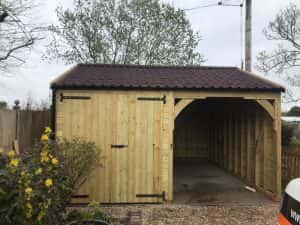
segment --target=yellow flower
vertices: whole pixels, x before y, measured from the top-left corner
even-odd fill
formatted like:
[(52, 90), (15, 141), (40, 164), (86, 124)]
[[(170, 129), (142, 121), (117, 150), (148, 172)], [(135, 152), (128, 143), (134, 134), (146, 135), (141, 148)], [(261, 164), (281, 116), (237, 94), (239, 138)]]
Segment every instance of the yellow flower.
[(49, 134), (53, 131), (52, 130), (50, 127), (46, 127), (44, 133)]
[(10, 161), (10, 165), (16, 167), (18, 167), (19, 163), (19, 160), (17, 159), (13, 159)]
[(51, 162), (53, 165), (57, 165), (58, 164), (58, 160), (56, 158), (52, 158)]
[(3, 148), (0, 148), (0, 153), (1, 155), (4, 151)]
[(41, 157), (41, 162), (48, 162), (49, 160), (49, 159), (46, 155), (45, 157)]
[(32, 188), (28, 187), (25, 189), (25, 193), (29, 195), (32, 193)]
[(50, 178), (49, 178), (45, 180), (45, 186), (48, 187), (52, 186), (53, 184), (53, 180)]
[(49, 161), (48, 152), (44, 151), (40, 153), (41, 158), (40, 161), (43, 162), (48, 162)]
[(43, 134), (41, 138), (41, 141), (48, 141), (49, 139), (49, 138), (47, 134)]
[(12, 158), (15, 156), (15, 152), (12, 150), (11, 149), (8, 153), (8, 155), (11, 159)]
[(35, 175), (40, 175), (42, 172), (42, 168), (39, 168), (35, 170)]
[(41, 158), (42, 157), (48, 156), (48, 152), (46, 151), (42, 151), (40, 154)]

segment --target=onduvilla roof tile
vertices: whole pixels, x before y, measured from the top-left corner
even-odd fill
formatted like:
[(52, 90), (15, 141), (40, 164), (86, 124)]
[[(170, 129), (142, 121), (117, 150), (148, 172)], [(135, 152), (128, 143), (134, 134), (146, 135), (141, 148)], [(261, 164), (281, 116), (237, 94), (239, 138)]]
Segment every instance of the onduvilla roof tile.
[(51, 83), (51, 88), (56, 89), (148, 89), (171, 90), (208, 90), (212, 89), (227, 90), (245, 90), (275, 91), (280, 92), (285, 90), (283, 86), (270, 81), (266, 79), (235, 67), (219, 67), (197, 66), (181, 66), (131, 65), (105, 64), (78, 64), (66, 72)]

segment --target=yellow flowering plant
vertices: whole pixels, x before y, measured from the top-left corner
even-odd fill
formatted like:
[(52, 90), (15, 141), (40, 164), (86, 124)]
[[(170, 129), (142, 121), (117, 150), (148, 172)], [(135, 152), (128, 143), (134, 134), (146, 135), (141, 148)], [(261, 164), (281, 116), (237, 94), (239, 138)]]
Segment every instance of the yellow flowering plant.
[(45, 185), (48, 189), (49, 188), (53, 185), (53, 180), (51, 178), (47, 178), (45, 181)]
[(35, 175), (40, 175), (42, 172), (43, 171), (42, 168), (37, 168), (35, 171)]
[(51, 135), (52, 131), (53, 130), (49, 127), (46, 127), (44, 133), (48, 135)]
[(61, 225), (66, 215), (66, 206), (71, 200), (72, 195), (77, 191), (82, 182), (98, 164), (99, 155), (100, 153), (95, 144), (76, 139), (69, 141), (65, 140), (61, 140), (57, 142), (51, 140), (52, 131), (48, 126), (45, 130), (40, 141), (35, 144), (30, 151), (25, 154), (18, 155), (13, 151), (4, 152), (0, 150), (0, 221), (5, 224), (20, 225)]
[(7, 155), (11, 158), (12, 158), (16, 155), (14, 151), (12, 150), (10, 150)]
[(49, 141), (49, 136), (47, 134), (43, 134), (41, 138), (41, 141)]
[(56, 207), (60, 197), (59, 193), (64, 192), (63, 180), (59, 180), (64, 177), (60, 175), (61, 167), (59, 167), (58, 160), (54, 157), (54, 163), (50, 162), (50, 156), (56, 154), (55, 145), (50, 143), (51, 130), (47, 127), (42, 137), (41, 141), (36, 143), (31, 152), (19, 156), (12, 150), (7, 152), (6, 154), (2, 152), (0, 158), (0, 222), (4, 221), (6, 224), (37, 225), (57, 224), (58, 217), (52, 216), (58, 213)]

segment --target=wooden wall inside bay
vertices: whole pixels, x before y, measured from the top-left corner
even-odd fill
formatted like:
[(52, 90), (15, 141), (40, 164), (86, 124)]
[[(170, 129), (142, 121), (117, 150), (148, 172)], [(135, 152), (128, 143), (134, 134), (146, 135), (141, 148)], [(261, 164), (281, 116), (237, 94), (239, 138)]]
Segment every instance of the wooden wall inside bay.
[(209, 128), (210, 124), (209, 119), (209, 113), (206, 101), (195, 101), (181, 112), (175, 121), (174, 138), (174, 156), (175, 160), (198, 159), (207, 159), (209, 152)]

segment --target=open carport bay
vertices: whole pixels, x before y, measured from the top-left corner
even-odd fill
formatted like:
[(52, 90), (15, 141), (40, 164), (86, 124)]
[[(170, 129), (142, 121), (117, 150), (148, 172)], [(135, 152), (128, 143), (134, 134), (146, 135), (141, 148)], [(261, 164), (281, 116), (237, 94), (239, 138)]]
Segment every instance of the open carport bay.
[(245, 183), (260, 190), (269, 190), (271, 197), (276, 191), (276, 162), (275, 155), (273, 151), (274, 141), (274, 130), (272, 121), (269, 115), (260, 107), (255, 102), (238, 99), (224, 99), (212, 98), (210, 99), (195, 101), (185, 108), (175, 120), (174, 139), (174, 202), (178, 203), (211, 205), (226, 204), (261, 205), (271, 202), (262, 193), (258, 192), (254, 193), (245, 189)]

